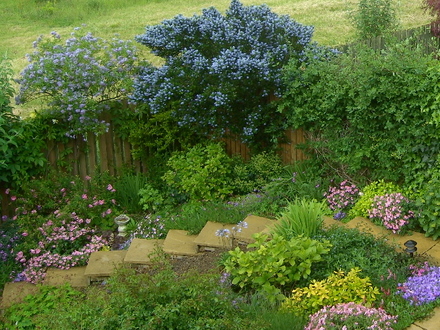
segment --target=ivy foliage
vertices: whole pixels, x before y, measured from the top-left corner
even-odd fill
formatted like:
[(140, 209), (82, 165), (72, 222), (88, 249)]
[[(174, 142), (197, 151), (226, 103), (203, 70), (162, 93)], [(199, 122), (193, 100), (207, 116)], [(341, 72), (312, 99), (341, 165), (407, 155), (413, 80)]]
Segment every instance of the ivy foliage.
[(303, 51), (310, 43), (313, 31), (313, 27), (301, 25), (287, 16), (281, 16), (272, 12), (266, 5), (245, 7), (237, 0), (232, 0), (231, 5), (224, 16), (214, 7), (203, 10), (202, 14), (188, 18), (180, 15), (156, 25), (147, 27), (145, 33), (136, 37), (138, 42), (150, 48), (153, 54), (163, 58), (164, 63), (161, 67), (144, 66), (135, 83), (135, 91), (131, 98), (135, 103), (147, 105), (144, 112), (150, 116), (169, 111), (176, 120), (179, 127), (188, 127), (195, 131), (207, 135), (224, 136), (228, 133), (237, 135), (244, 141), (255, 145), (275, 142), (285, 129), (285, 122), (270, 101), (275, 96), (281, 96), (283, 84), (281, 78), (282, 68), (290, 58), (300, 58)]
[(411, 181), (417, 172), (426, 170), (434, 165), (440, 150), (440, 142), (436, 127), (432, 122), (435, 111), (433, 107), (435, 96), (433, 87), (437, 85), (440, 77), (437, 63), (432, 56), (408, 39), (402, 42), (388, 42), (384, 50), (374, 50), (363, 45), (352, 46), (346, 53), (324, 58), (309, 57), (310, 61), (299, 68), (294, 59), (286, 68), (284, 78), (289, 85), (279, 109), (287, 114), (289, 122), (295, 128), (304, 127), (310, 134), (308, 141), (309, 151), (323, 163), (335, 175), (349, 179), (358, 179), (363, 176), (373, 181), (381, 179), (397, 182)]

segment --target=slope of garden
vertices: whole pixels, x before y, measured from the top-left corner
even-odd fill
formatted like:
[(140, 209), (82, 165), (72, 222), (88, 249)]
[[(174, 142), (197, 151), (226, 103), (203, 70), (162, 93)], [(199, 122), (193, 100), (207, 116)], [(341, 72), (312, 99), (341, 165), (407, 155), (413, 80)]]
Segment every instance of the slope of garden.
[[(275, 12), (268, 5), (248, 6), (233, 0), (226, 11), (211, 7), (192, 17), (181, 15), (147, 27), (133, 42), (118, 38), (104, 38), (82, 26), (65, 33), (54, 32), (36, 39), (30, 61), (17, 79), (18, 91), (12, 87), (14, 72), (4, 60), (0, 68), (0, 177), (3, 215), (0, 230), (0, 285), (12, 280), (41, 284), (49, 267), (64, 269), (86, 265), (91, 252), (127, 249), (133, 239), (162, 239), (170, 229), (186, 230), (190, 234), (198, 234), (209, 220), (230, 225), (235, 229), (217, 231), (216, 236), (227, 239), (247, 225), (242, 221), (250, 214), (279, 220), (277, 225), (267, 233), (254, 236), (255, 243), (223, 254), (210, 272), (176, 272), (170, 259), (158, 249), (152, 266), (146, 271), (122, 268), (101, 285), (84, 289), (42, 286), (39, 293), (4, 310), (2, 327), (25, 329), (138, 329), (317, 329), (320, 324), (327, 329), (365, 329), (375, 323), (382, 329), (402, 329), (430, 314), (440, 301), (440, 266), (422, 256), (403, 253), (380, 238), (343, 227), (323, 228), (324, 215), (346, 222), (360, 215), (396, 234), (422, 233), (435, 241), (440, 235), (438, 215), (440, 138), (438, 134), (440, 72), (436, 40), (423, 40), (417, 36), (398, 41), (392, 36), (397, 23), (393, 11), (384, 11), (389, 20), (376, 16), (357, 16), (359, 37), (380, 36), (384, 41), (382, 49), (373, 49), (360, 41), (342, 52), (314, 41), (314, 27)], [(67, 157), (79, 151), (65, 147), (51, 167), (45, 156), (49, 145), (99, 137), (110, 129), (130, 145), (135, 164), (108, 165), (116, 176), (97, 168), (83, 176), (73, 175)], [(283, 165), (278, 150), (288, 129), (303, 129), (307, 142), (291, 148), (300, 148), (308, 159)], [(248, 145), (250, 160), (226, 153), (223, 141), (234, 138)], [(127, 241), (118, 239), (115, 217), (124, 213), (130, 217)], [(24, 120), (14, 114), (13, 97), (18, 103), (38, 106), (38, 111)], [(153, 65), (136, 47), (148, 48), (161, 64)], [(96, 164), (104, 161), (98, 152), (86, 162)], [(374, 28), (365, 23), (375, 20)]]

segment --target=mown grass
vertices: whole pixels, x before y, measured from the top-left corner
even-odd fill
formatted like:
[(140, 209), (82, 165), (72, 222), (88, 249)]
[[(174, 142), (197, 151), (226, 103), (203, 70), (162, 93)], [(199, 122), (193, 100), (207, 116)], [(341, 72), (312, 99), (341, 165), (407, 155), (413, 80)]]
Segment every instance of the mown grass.
[[(169, 19), (179, 14), (190, 16), (201, 13), (203, 9), (213, 6), (223, 12), (230, 6), (230, 0), (219, 0), (215, 1), (205, 0), (1, 0), (0, 5), (0, 38), (0, 56), (6, 55), (10, 60), (16, 77), (28, 63), (25, 54), (33, 52), (32, 43), (41, 35), (47, 35), (52, 31), (56, 31), (67, 38), (75, 26), (87, 25), (86, 29), (103, 38), (112, 38), (117, 34), (121, 39), (132, 40), (135, 36), (143, 33), (146, 26), (157, 24), (165, 19)], [(324, 45), (334, 46), (350, 42), (353, 38), (355, 32), (348, 18), (347, 12), (356, 8), (357, 0), (240, 0), (244, 5), (260, 5), (266, 3), (275, 13), (288, 15), (304, 25), (311, 25), (315, 27), (314, 41)], [(403, 28), (410, 28), (419, 26), (429, 23), (431, 19), (422, 9), (422, 0), (395, 0), (398, 5), (400, 22)], [(40, 107), (34, 103), (15, 107), (16, 112), (26, 116)], [(140, 55), (154, 64), (160, 64), (159, 60), (151, 55), (145, 47), (139, 44)]]
[[(103, 37), (110, 37), (118, 33), (122, 39), (132, 39), (136, 35), (143, 33), (145, 26), (158, 23), (165, 19), (171, 18), (178, 14), (189, 16), (201, 13), (202, 9), (213, 6), (223, 12), (229, 5), (231, 0), (220, 0), (214, 1), (202, 0), (51, 0), (1, 0), (0, 5), (0, 30), (5, 32), (0, 35), (0, 54), (6, 53), (11, 58), (14, 70), (18, 73), (26, 64), (25, 54), (32, 51), (32, 43), (40, 34), (47, 34), (54, 30), (65, 35), (70, 33), (73, 27), (86, 24), (88, 29)], [(354, 31), (347, 17), (347, 11), (355, 9), (358, 0), (241, 0), (246, 5), (257, 5), (265, 3), (277, 13), (289, 15), (299, 22), (308, 25), (313, 25), (315, 29), (314, 40), (325, 45), (336, 45), (348, 42), (354, 36)], [(404, 28), (416, 27), (428, 23), (431, 19), (421, 8), (422, 1), (406, 0), (398, 0), (398, 6), (400, 19)]]

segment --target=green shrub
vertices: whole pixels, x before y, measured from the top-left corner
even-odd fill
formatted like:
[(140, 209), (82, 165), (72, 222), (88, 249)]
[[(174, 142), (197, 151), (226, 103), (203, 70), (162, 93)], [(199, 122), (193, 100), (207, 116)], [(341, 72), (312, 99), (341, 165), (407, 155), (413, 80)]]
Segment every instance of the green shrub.
[(350, 17), (354, 26), (357, 30), (358, 35), (360, 39), (366, 39), (386, 35), (396, 30), (399, 24), (397, 18), (395, 5), (392, 0), (360, 0), (358, 6), (358, 10), (351, 13)]
[(278, 222), (271, 231), (273, 233), (283, 237), (287, 240), (299, 236), (310, 237), (314, 236), (321, 227), (323, 223), (323, 217), (327, 209), (324, 202), (319, 202), (312, 200), (301, 199), (289, 203), (279, 217), (277, 218)]
[(262, 152), (251, 157), (250, 162), (243, 162), (241, 158), (237, 159), (233, 168), (234, 186), (234, 191), (238, 193), (248, 193), (261, 190), (262, 188), (272, 180), (278, 177), (282, 172), (283, 166), (280, 157), (274, 153)]
[(435, 161), (440, 151), (440, 145), (435, 118), (439, 108), (437, 103), (439, 74), (438, 65), (434, 54), (427, 54), (425, 45), (418, 45), (414, 38), (395, 43), (387, 42), (383, 50), (375, 50), (359, 43), (337, 56), (320, 56), (310, 54), (308, 63), (299, 68), (295, 62), (285, 67), (285, 78), (288, 84), (278, 109), (285, 112), (292, 127), (307, 130), (309, 138), (306, 143), (306, 152), (326, 170), (328, 177), (339, 177), (357, 183), (382, 179), (395, 182), (411, 182), (417, 173), (429, 169)]
[(44, 138), (44, 133), (29, 119), (23, 120), (18, 116), (12, 113), (11, 99), (14, 94), (14, 89), (12, 85), (12, 70), (9, 63), (5, 59), (0, 57), (0, 185), (8, 187), (19, 187), (31, 177), (40, 173), (44, 170), (47, 160), (42, 151), (46, 145)]
[(162, 178), (170, 187), (174, 188), (183, 193), (187, 194), (191, 199), (198, 200), (210, 200), (221, 199), (232, 193), (233, 189), (233, 185), (230, 178), (231, 170), (231, 160), (227, 155), (222, 147), (219, 143), (212, 143), (205, 146), (201, 145), (197, 145), (184, 152), (176, 152), (168, 161), (169, 169)]
[(322, 260), (323, 256), (330, 250), (330, 244), (327, 242), (321, 242), (304, 237), (297, 237), (287, 240), (281, 236), (274, 234), (271, 240), (267, 241), (269, 235), (259, 234), (254, 234), (255, 242), (247, 246), (252, 250), (245, 252), (237, 248), (229, 252), (229, 257), (224, 262), (226, 272), (231, 273), (232, 283), (241, 289), (262, 291), (272, 299), (284, 299), (283, 293), (287, 290), (296, 282), (303, 278), (307, 278), (310, 274), (312, 264)]
[(243, 311), (244, 301), (237, 296), (228, 286), (221, 283), (218, 275), (210, 274), (187, 273), (179, 276), (172, 271), (167, 260), (159, 253), (152, 258), (156, 261), (151, 266), (151, 273), (136, 274), (136, 270), (123, 268), (118, 270), (103, 286), (86, 288), (84, 297), (54, 305), (54, 310), (50, 313), (41, 313), (34, 321), (38, 329), (141, 329), (164, 330), (168, 329), (185, 330), (208, 329), (219, 330), (264, 329), (264, 323), (260, 318)]
[(440, 236), (440, 207), (439, 203), (440, 197), (440, 179), (437, 175), (425, 184), (423, 188), (416, 201), (416, 205), (419, 210), (419, 215), (418, 220), (420, 225), (425, 233), (426, 236), (431, 237), (435, 240)]
[(308, 287), (302, 288), (297, 288), (292, 291), (292, 295), (281, 304), (281, 309), (287, 311), (300, 315), (308, 315), (313, 314), (325, 306), (333, 306), (338, 304), (351, 302), (369, 304), (373, 303), (379, 295), (379, 289), (374, 287), (369, 278), (363, 278), (359, 277), (360, 269), (354, 268), (346, 274), (342, 271), (336, 272), (325, 280), (321, 281), (313, 281)]
[(380, 181), (375, 181), (363, 188), (360, 197), (353, 207), (349, 211), (349, 216), (354, 217), (358, 216), (367, 217), (369, 216), (369, 210), (371, 210), (373, 202), (375, 197), (393, 193), (403, 192), (402, 188), (395, 184), (391, 182), (386, 182), (383, 180), (378, 180)]
[(42, 314), (52, 315), (51, 319), (57, 319), (52, 316), (59, 305), (68, 306), (72, 300), (76, 299), (80, 300), (85, 297), (78, 291), (72, 288), (69, 284), (64, 284), (66, 285), (56, 287), (50, 286), (39, 286), (39, 292), (33, 295), (28, 295), (22, 303), (15, 304), (6, 309), (3, 321), (6, 329), (34, 329), (39, 327), (34, 318)]
[(275, 199), (283, 201), (292, 201), (298, 198), (303, 198), (319, 200), (323, 199), (324, 193), (328, 184), (328, 180), (324, 179), (325, 175), (319, 165), (310, 160), (295, 162), (293, 165), (285, 166), (281, 174), (270, 182), (264, 187), (263, 192)]

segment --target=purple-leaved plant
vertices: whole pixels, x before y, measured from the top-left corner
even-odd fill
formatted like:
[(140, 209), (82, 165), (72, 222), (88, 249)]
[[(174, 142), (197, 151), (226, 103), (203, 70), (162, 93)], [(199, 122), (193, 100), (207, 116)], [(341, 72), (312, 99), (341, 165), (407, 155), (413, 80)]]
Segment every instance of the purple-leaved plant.
[(408, 210), (409, 200), (400, 193), (392, 193), (390, 194), (386, 194), (382, 196), (375, 196), (373, 200), (371, 209), (369, 211), (369, 216), (373, 221), (377, 220), (381, 223), (388, 229), (392, 230), (393, 233), (399, 233), (402, 229), (402, 227), (409, 223), (415, 216), (415, 212)]

